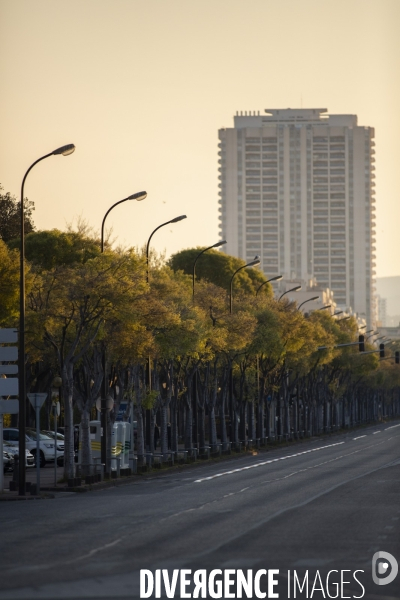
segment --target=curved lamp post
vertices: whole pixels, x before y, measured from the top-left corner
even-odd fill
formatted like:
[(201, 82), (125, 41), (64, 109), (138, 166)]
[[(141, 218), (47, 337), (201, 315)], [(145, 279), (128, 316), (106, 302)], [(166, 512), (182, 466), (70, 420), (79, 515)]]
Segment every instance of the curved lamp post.
[(236, 274), (241, 270), (248, 267), (260, 265), (260, 260), (258, 256), (256, 256), (254, 260), (238, 268), (233, 274), (230, 281), (230, 314), (232, 314), (233, 306), (233, 280)]
[(319, 311), (324, 310), (331, 308), (331, 306), (333, 305), (330, 304), (326, 305), (320, 308), (316, 309), (317, 310)]
[(314, 296), (316, 297), (313, 297), (304, 301), (298, 306), (297, 310), (301, 310), (300, 309), (305, 303), (316, 300), (319, 300), (319, 296)]
[(213, 245), (208, 247), (203, 250), (197, 255), (195, 260), (193, 264), (192, 277), (192, 292), (193, 300), (194, 302), (195, 288), (195, 269), (197, 261), (200, 257), (203, 254), (210, 249), (219, 247), (227, 243), (227, 240), (222, 240), (224, 241), (220, 241)]
[(370, 334), (366, 339), (367, 340), (372, 337), (380, 333), (379, 332), (378, 330), (373, 331), (374, 330), (370, 330), (372, 331), (371, 336)]
[[(101, 408), (100, 415), (102, 432), (101, 441), (101, 461), (105, 466), (105, 473), (108, 474), (107, 453), (107, 392), (106, 369), (106, 356), (105, 349), (103, 349), (102, 358), (103, 377), (102, 388)], [(113, 208), (122, 203), (130, 200), (143, 201), (147, 196), (147, 191), (142, 191), (131, 195), (113, 204), (107, 211), (102, 221), (101, 230), (101, 253), (104, 253), (104, 227), (106, 218)]]
[(305, 316), (306, 318), (310, 316), (313, 312), (325, 310), (331, 308), (331, 306), (333, 305), (330, 304), (326, 305), (317, 309), (316, 309), (310, 313), (306, 313)]
[[(154, 229), (150, 235), (147, 242), (146, 249), (146, 282), (149, 283), (149, 257), (150, 243), (153, 236), (159, 229), (169, 224), (178, 222), (188, 217), (185, 215), (181, 215), (164, 223), (163, 223)], [(150, 409), (146, 409), (145, 418), (145, 435), (146, 445), (150, 445)], [(147, 359), (147, 383), (150, 391), (151, 387), (151, 360), (149, 356)]]
[(273, 281), (278, 281), (282, 279), (283, 277), (284, 276), (280, 275), (267, 280), (268, 281), (263, 282), (258, 288), (256, 292), (256, 296), (257, 296), (261, 288), (266, 284)]
[[(73, 153), (75, 149), (75, 144), (68, 144), (57, 149), (43, 156), (35, 161), (26, 172), (23, 178), (21, 188), (20, 215), (20, 307), (19, 330), (19, 429), (19, 456), (25, 456), (26, 448), (25, 440), (26, 422), (26, 387), (25, 364), (25, 263), (24, 222), (24, 187), (27, 176), (34, 166), (43, 160), (53, 155), (62, 155), (66, 156)], [(19, 469), (19, 495), (25, 496), (25, 470), (23, 467)]]
[(105, 221), (108, 215), (111, 211), (114, 208), (118, 205), (129, 200), (135, 200), (140, 201), (144, 200), (147, 196), (147, 192), (143, 191), (130, 195), (130, 196), (119, 201), (114, 204), (109, 208), (104, 217), (102, 222), (101, 229), (101, 251), (103, 254), (104, 250), (104, 227)]
[[(230, 424), (230, 441), (233, 442), (234, 432), (235, 426), (234, 419), (236, 419), (233, 409), (233, 374), (232, 365), (230, 366), (229, 381), (229, 402)], [(236, 274), (243, 269), (249, 267), (256, 266), (260, 264), (260, 260), (257, 254), (254, 260), (238, 268), (233, 274), (230, 281), (230, 315), (233, 311), (233, 280)]]
[(152, 238), (156, 231), (165, 226), (172, 223), (175, 223), (187, 218), (187, 216), (185, 215), (181, 215), (160, 225), (154, 229), (149, 238), (147, 243), (146, 250), (146, 280), (148, 283), (149, 279), (149, 254), (150, 242)]
[(297, 291), (301, 290), (301, 285), (297, 286), (288, 290), (281, 295), (278, 300), (278, 302), (280, 301), (283, 296), (293, 291)]

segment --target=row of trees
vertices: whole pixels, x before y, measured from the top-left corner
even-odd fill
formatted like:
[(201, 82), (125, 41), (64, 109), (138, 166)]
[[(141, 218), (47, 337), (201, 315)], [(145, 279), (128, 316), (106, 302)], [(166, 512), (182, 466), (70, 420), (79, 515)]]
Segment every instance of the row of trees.
[[(189, 450), (196, 444), (200, 447), (281, 436), (296, 437), (304, 432), (319, 433), (326, 428), (339, 427), (377, 418), (379, 414), (400, 414), (400, 370), (393, 360), (380, 361), (376, 353), (360, 354), (356, 346), (334, 348), (357, 339), (356, 320), (337, 321), (324, 311), (314, 311), (309, 317), (298, 311), (296, 303), (275, 300), (268, 282), (256, 296), (256, 290), (266, 280), (258, 269), (242, 269), (234, 279), (234, 310), (230, 315), (228, 292), (230, 277), (244, 262), (210, 249), (196, 264), (197, 280), (193, 298), (191, 273), (194, 261), (201, 248), (182, 251), (165, 264), (156, 255), (151, 259), (150, 282), (146, 283), (146, 262), (144, 253), (133, 249), (107, 250), (101, 255), (98, 240), (83, 226), (77, 231), (33, 231), (26, 236), (27, 336), (26, 367), (28, 390), (33, 392), (46, 391), (51, 397), (51, 383), (56, 373), (62, 377), (61, 392), (65, 430), (65, 477), (74, 477), (73, 420), (81, 423), (84, 464), (90, 464), (89, 422), (103, 381), (102, 354), (106, 351), (107, 361), (106, 375), (109, 395), (114, 401), (114, 407), (108, 414), (109, 423), (114, 423), (121, 401), (133, 402), (137, 424), (137, 455), (144, 456), (146, 448), (144, 417), (150, 419), (147, 446), (154, 451), (154, 430), (156, 419), (161, 429), (161, 452), (166, 453), (170, 444), (173, 452), (181, 442)], [(18, 326), (18, 240), (12, 239), (7, 244), (0, 240), (0, 326)]]

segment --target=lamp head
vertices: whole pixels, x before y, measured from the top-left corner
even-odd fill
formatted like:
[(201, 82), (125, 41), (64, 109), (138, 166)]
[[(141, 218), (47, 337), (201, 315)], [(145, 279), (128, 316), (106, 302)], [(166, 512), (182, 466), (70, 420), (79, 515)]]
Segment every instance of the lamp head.
[(252, 261), (245, 266), (247, 267), (254, 266), (258, 266), (260, 263), (261, 262), (259, 257), (260, 256), (256, 255), (253, 261)]
[(213, 245), (212, 248), (220, 247), (221, 246), (227, 243), (227, 241), (223, 240), (224, 241), (220, 241)]
[(133, 194), (126, 199), (131, 200), (135, 200), (140, 201), (144, 200), (147, 196), (147, 192), (146, 191), (143, 191)]
[(300, 285), (298, 286), (297, 286), (290, 290), (291, 291), (297, 291), (301, 290), (302, 286)]
[(52, 155), (57, 155), (61, 154), (65, 156), (66, 156), (73, 153), (75, 150), (75, 145), (73, 144), (70, 144), (63, 146), (53, 151)]
[(175, 223), (187, 218), (187, 216), (186, 215), (183, 215), (179, 216), (171, 220), (170, 223)]
[(312, 297), (309, 301), (319, 300), (319, 296), (314, 296), (316, 297)]

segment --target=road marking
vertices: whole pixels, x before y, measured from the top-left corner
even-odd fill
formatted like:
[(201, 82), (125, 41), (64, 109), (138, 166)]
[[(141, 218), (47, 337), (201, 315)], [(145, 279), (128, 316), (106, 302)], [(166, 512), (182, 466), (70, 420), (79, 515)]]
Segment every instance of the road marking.
[(374, 434), (381, 433), (381, 431), (376, 431), (374, 432), (372, 433)]
[(366, 437), (366, 435), (361, 435), (363, 436), (359, 436), (352, 439), (355, 440), (356, 440)]
[(71, 564), (75, 562), (77, 562), (83, 559), (89, 558), (98, 552), (109, 549), (122, 541), (122, 538), (116, 540), (115, 541), (100, 547), (94, 549), (89, 552), (88, 554), (75, 558), (72, 560), (64, 562), (63, 564)]
[(267, 461), (259, 462), (255, 464), (228, 471), (223, 472), (207, 477), (200, 479), (194, 481), (194, 483), (199, 483), (217, 478), (226, 475), (234, 474), (240, 472), (259, 467), (276, 462), (318, 451), (328, 448), (340, 445), (346, 442), (338, 442), (340, 443), (331, 444), (326, 446), (314, 448), (306, 451), (301, 452), (291, 455), (284, 456), (279, 458), (272, 459)]
[(396, 424), (398, 425), (391, 426), (385, 429), (385, 431), (386, 431), (393, 428), (400, 427), (400, 424)]

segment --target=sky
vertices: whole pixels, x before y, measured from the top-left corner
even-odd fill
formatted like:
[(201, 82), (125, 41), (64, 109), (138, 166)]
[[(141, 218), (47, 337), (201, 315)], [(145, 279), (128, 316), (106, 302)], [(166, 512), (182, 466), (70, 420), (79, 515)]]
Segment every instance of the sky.
[(0, 0), (0, 182), (5, 192), (19, 196), (23, 174), (36, 159), (64, 144), (75, 143), (77, 151), (68, 157), (53, 156), (40, 163), (29, 173), (24, 194), (35, 203), (34, 221), (38, 229), (62, 229), (82, 218), (98, 232), (104, 215), (113, 203), (144, 189), (149, 194), (144, 202), (127, 202), (113, 209), (106, 222), (118, 244), (142, 247), (155, 227), (183, 213), (189, 218), (159, 230), (152, 239), (152, 248), (167, 255), (188, 247), (212, 245), (219, 240), (218, 219), (218, 128), (232, 127), (235, 111), (274, 108), (327, 108), (330, 113), (358, 114), (358, 124), (376, 128), (377, 277), (400, 276), (398, 233), (400, 221), (400, 65), (400, 0), (67, 0)]

